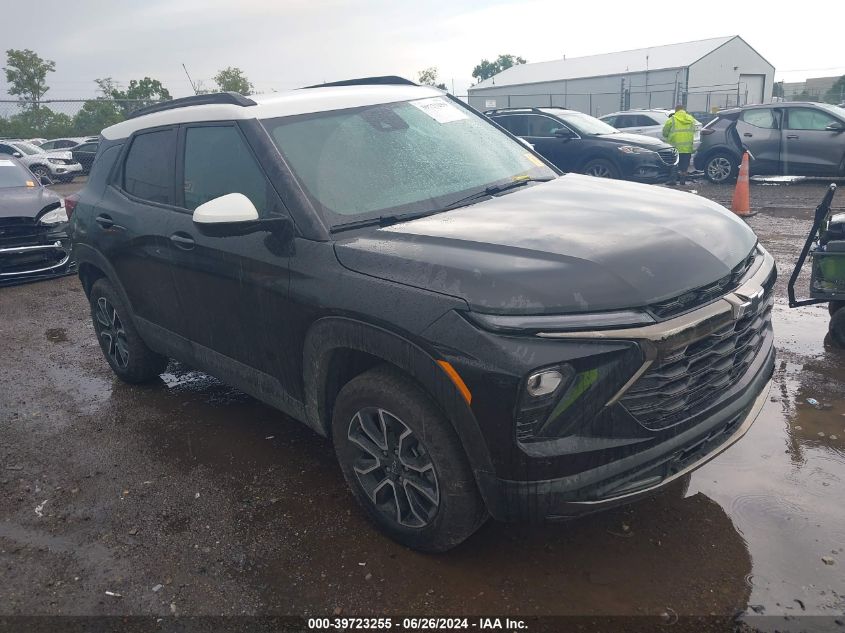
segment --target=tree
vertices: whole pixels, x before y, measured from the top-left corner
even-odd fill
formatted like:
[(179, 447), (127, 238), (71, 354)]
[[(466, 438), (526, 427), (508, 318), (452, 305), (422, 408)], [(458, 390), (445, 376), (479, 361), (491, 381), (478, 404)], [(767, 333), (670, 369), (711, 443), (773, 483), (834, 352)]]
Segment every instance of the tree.
[(845, 74), (836, 81), (828, 92), (824, 95), (824, 101), (828, 103), (837, 104), (845, 102)]
[(442, 90), (447, 90), (445, 83), (438, 83), (438, 71), (437, 67), (429, 67), (418, 72), (418, 82), (422, 85), (435, 87)]
[(12, 116), (7, 119), (0, 119), (0, 136), (6, 136), (18, 138), (26, 138), (38, 136), (50, 138), (69, 136), (72, 132), (72, 119), (67, 115), (55, 112), (47, 107), (40, 107), (36, 109), (27, 109), (20, 113)]
[(38, 54), (29, 49), (20, 50), (10, 49), (7, 52), (7, 64), (4, 68), (6, 79), (9, 85), (8, 91), (9, 95), (17, 95), (21, 101), (26, 101), (32, 103), (32, 109), (37, 109), (42, 97), (49, 89), (46, 83), (47, 72), (55, 72), (55, 62), (41, 58)]
[(126, 90), (120, 90), (115, 81), (109, 77), (95, 80), (102, 92), (108, 91), (108, 95), (114, 100), (126, 102), (119, 104), (123, 114), (127, 115), (134, 110), (163, 101), (167, 101), (172, 98), (168, 90), (157, 80), (147, 77), (140, 80), (131, 79)]
[(216, 74), (213, 79), (221, 91), (235, 92), (244, 95), (249, 95), (254, 91), (254, 87), (249, 81), (242, 70), (236, 67), (227, 67)]
[(105, 128), (120, 122), (125, 118), (123, 112), (117, 103), (110, 99), (100, 98), (86, 101), (73, 119), (73, 126), (75, 134), (81, 136), (98, 134)]
[(497, 59), (491, 62), (484, 58), (474, 69), (471, 75), (480, 82), (493, 76), (513, 66), (528, 63), (524, 58), (510, 54), (500, 54)]

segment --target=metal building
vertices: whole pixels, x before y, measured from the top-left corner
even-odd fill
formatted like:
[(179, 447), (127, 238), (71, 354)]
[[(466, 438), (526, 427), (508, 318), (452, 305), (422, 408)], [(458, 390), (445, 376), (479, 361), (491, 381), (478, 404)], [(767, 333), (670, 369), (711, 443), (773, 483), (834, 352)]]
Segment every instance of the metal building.
[(468, 89), (468, 100), (470, 105), (480, 110), (508, 107), (565, 107), (598, 116), (619, 110), (638, 108), (670, 108), (679, 102), (685, 102), (689, 111), (708, 111), (752, 103), (763, 103), (771, 101), (775, 68), (738, 35), (590, 56), (526, 64), (512, 67)]

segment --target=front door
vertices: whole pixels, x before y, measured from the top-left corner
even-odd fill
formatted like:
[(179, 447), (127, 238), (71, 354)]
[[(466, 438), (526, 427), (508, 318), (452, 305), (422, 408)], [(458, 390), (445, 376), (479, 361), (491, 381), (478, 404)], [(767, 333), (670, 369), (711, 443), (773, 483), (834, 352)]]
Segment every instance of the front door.
[[(193, 343), (197, 355), (204, 356), (209, 367), (227, 364), (223, 369), (247, 367), (273, 377), (285, 392), (297, 393), (299, 360), (288, 355), (286, 319), (291, 313), (287, 305), (289, 280), (287, 245), (275, 234), (264, 230), (244, 235), (221, 236), (192, 222), (192, 213), (199, 205), (229, 193), (242, 193), (253, 202), (261, 218), (286, 216), (287, 212), (276, 192), (270, 184), (239, 128), (235, 123), (215, 124), (184, 125), (180, 133), (180, 157), (177, 168), (180, 212), (174, 212), (170, 235), (176, 287), (185, 317), (184, 337)], [(257, 386), (266, 393), (275, 391), (275, 383)]]
[(811, 107), (786, 107), (786, 120), (783, 132), (784, 136), (783, 155), (785, 169), (787, 174), (820, 176), (837, 175), (845, 154), (845, 132), (825, 129), (832, 124), (844, 124), (839, 119), (819, 108)]
[[(577, 170), (582, 156), (582, 141), (576, 133), (558, 120), (542, 114), (526, 114), (520, 116), (526, 131), (524, 137), (533, 144), (536, 150), (561, 170), (569, 172)], [(568, 138), (561, 138), (555, 134), (559, 131), (567, 131), (572, 135)]]
[(742, 111), (736, 125), (740, 140), (749, 150), (755, 159), (749, 163), (753, 174), (779, 174), (781, 165), (781, 133), (780, 126), (781, 112), (775, 108), (765, 107), (749, 109)]

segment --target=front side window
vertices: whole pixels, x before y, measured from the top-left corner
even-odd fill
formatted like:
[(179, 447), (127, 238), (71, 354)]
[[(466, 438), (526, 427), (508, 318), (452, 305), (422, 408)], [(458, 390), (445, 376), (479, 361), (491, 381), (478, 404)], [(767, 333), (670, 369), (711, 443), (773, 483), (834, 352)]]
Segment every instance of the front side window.
[(548, 117), (537, 115), (529, 115), (524, 117), (528, 123), (528, 131), (527, 136), (534, 137), (545, 138), (554, 137), (554, 132), (564, 127), (561, 123)]
[(330, 224), (346, 223), (354, 216), (364, 219), (386, 213), (411, 213), (436, 211), (465, 197), (485, 190), (487, 186), (532, 178), (553, 179), (557, 174), (518, 142), (505, 135), (487, 120), (468, 111), (442, 97), (430, 98), (263, 120), (263, 124), (314, 204)]
[(128, 193), (141, 199), (162, 204), (174, 205), (174, 177), (176, 146), (176, 131), (172, 129), (141, 134), (135, 137), (128, 152), (123, 168), (123, 189)]
[(793, 130), (824, 130), (828, 125), (838, 122), (833, 116), (819, 110), (808, 108), (790, 108), (788, 111), (788, 129)]
[(252, 201), (260, 214), (268, 209), (268, 185), (263, 173), (237, 129), (232, 126), (188, 127), (185, 132), (184, 171), (184, 207), (193, 211), (198, 206), (215, 198), (231, 193), (242, 193)]
[(773, 129), (777, 128), (777, 125), (773, 110), (769, 108), (761, 109), (746, 110), (741, 113), (741, 119), (746, 123), (755, 127), (767, 129)]

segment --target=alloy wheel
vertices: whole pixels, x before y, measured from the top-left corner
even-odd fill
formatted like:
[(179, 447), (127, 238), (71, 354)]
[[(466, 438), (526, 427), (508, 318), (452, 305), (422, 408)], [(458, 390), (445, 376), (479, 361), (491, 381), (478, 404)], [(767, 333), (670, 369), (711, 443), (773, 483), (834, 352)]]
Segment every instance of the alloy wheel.
[(707, 165), (707, 174), (710, 179), (715, 182), (722, 182), (728, 179), (732, 171), (733, 167), (729, 159), (722, 156), (717, 156), (709, 161)]
[(603, 178), (610, 178), (611, 174), (610, 170), (606, 165), (600, 164), (596, 164), (588, 169), (586, 172), (586, 175)]
[(348, 429), (347, 437), (356, 450), (353, 467), (356, 476), (365, 493), (378, 511), (403, 527), (422, 528), (430, 524), (436, 515), (440, 504), (440, 494), (437, 476), (431, 459), (424, 445), (405, 423), (392, 413), (380, 408), (369, 407), (360, 410), (352, 417)]
[(103, 342), (106, 353), (116, 366), (124, 369), (128, 368), (129, 356), (128, 344), (124, 327), (113, 305), (104, 297), (99, 297), (97, 301), (97, 308), (95, 314), (100, 337)]

